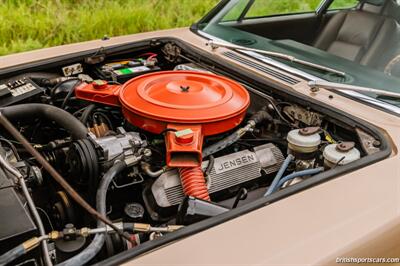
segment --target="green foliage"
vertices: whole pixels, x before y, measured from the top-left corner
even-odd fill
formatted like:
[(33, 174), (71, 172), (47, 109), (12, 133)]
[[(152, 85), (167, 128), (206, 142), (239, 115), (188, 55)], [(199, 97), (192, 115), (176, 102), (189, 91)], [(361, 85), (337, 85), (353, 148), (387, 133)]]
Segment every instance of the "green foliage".
[(350, 8), (354, 7), (358, 4), (359, 0), (335, 0), (330, 7), (330, 9), (335, 9)]
[(104, 0), (56, 0), (52, 1), (34, 0), (0, 0), (0, 55), (46, 47), (101, 38), (105, 35), (114, 36), (130, 34), (161, 29), (188, 26), (200, 18), (216, 4), (219, 0), (116, 0), (112, 1)]
[[(0, 55), (77, 42), (102, 38), (104, 35), (115, 36), (162, 29), (188, 26), (199, 19), (218, 3), (218, 0), (0, 0)], [(265, 15), (289, 12), (295, 10), (314, 10), (320, 0), (257, 0), (252, 12)], [(357, 0), (336, 0), (342, 3), (353, 2)]]
[(247, 14), (247, 17), (255, 17), (272, 15), (296, 13), (307, 12), (315, 11), (321, 1), (319, 0), (296, 1), (290, 0), (282, 0), (278, 1), (274, 0), (264, 0), (260, 1), (256, 1), (254, 5), (250, 9)]

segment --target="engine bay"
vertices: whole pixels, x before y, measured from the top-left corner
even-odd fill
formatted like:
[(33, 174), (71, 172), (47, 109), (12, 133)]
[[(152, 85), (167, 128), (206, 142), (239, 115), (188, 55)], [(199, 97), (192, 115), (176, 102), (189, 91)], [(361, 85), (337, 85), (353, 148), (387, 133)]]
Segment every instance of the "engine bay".
[[(311, 104), (262, 91), (258, 85), (249, 84), (224, 74), (230, 71), (206, 64), (174, 42), (165, 42), (157, 45), (111, 54), (99, 52), (68, 64), (58, 63), (53, 67), (42, 67), (37, 71), (21, 71), (17, 74), (8, 74), (0, 79), (0, 107), (2, 116), (11, 121), (16, 129), (73, 190), (67, 189), (41, 161), (27, 149), (11, 130), (1, 130), (0, 145), (1, 210), (6, 213), (0, 231), (0, 264), (49, 265), (47, 264), (78, 265), (98, 262), (127, 250), (138, 248), (144, 243), (162, 238), (183, 228), (230, 211), (298, 184), (318, 174), (336, 170), (379, 152), (382, 148), (382, 141), (370, 131), (313, 108)], [(111, 222), (112, 226), (76, 201), (76, 195)], [(25, 250), (13, 251), (23, 242)], [(30, 246), (25, 243), (33, 238)]]

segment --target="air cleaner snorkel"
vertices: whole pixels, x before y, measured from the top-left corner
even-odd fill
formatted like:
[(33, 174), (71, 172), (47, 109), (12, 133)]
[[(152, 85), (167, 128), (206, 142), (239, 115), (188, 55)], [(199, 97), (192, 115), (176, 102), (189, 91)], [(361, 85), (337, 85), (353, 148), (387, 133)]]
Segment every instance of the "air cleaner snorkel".
[(166, 157), (167, 165), (170, 167), (191, 167), (200, 166), (202, 161), (202, 145), (203, 141), (202, 128), (200, 125), (179, 125), (169, 124), (168, 127), (169, 131), (166, 132), (165, 141), (166, 139), (166, 148), (167, 152)]

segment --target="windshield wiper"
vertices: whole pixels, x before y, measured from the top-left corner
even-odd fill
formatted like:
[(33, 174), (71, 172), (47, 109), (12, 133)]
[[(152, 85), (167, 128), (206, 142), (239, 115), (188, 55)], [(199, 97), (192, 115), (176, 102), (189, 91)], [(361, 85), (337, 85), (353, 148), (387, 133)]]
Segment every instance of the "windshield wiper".
[(313, 68), (336, 74), (343, 77), (347, 74), (345, 72), (341, 71), (321, 65), (310, 62), (304, 60), (298, 59), (296, 57), (289, 55), (270, 51), (266, 51), (258, 49), (252, 48), (226, 43), (219, 42), (214, 40), (209, 40), (206, 45), (210, 46), (213, 50), (218, 48), (221, 47), (236, 50), (242, 50), (254, 52), (261, 54), (286, 60), (295, 63), (299, 64)]
[(339, 83), (330, 82), (321, 80), (316, 80), (312, 81), (309, 81), (308, 85), (309, 85), (312, 91), (315, 92), (319, 90), (319, 88), (322, 88), (335, 91), (345, 90), (350, 91), (369, 93), (373, 93), (379, 96), (385, 96), (400, 99), (400, 93), (382, 90), (365, 87), (351, 85)]

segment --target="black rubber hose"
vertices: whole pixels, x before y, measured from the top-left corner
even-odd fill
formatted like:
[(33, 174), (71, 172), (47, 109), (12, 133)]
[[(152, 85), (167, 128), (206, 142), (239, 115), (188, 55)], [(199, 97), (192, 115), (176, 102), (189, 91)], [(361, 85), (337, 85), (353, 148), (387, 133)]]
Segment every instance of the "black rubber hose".
[(257, 124), (260, 123), (264, 121), (273, 121), (273, 117), (265, 110), (261, 110), (253, 114), (250, 118), (250, 120), (254, 121), (256, 125)]
[(210, 155), (209, 157), (209, 161), (207, 166), (204, 172), (204, 176), (206, 177), (209, 176), (209, 175), (211, 172), (214, 166), (215, 159), (213, 155)]
[[(75, 92), (75, 88), (82, 82), (77, 78), (76, 79), (72, 79), (63, 81), (59, 83), (59, 84), (55, 86), (57, 87), (62, 85), (60, 84), (64, 84), (72, 80), (72, 81), (77, 80), (72, 86), (69, 90), (62, 103), (60, 107), (62, 108), (60, 109), (66, 109), (67, 105), (67, 103), (74, 93)], [(55, 90), (55, 89), (56, 88), (52, 89)]]
[(71, 114), (57, 107), (51, 105), (34, 103), (30, 103), (28, 104), (23, 104), (10, 106), (2, 108), (0, 110), (4, 115), (4, 116), (10, 120), (14, 120), (38, 118), (42, 118), (47, 119), (51, 121), (55, 121), (59, 125), (70, 133), (73, 139), (83, 139), (87, 137), (88, 129), (75, 117)]
[(202, 155), (203, 157), (204, 158), (217, 152), (231, 145), (241, 138), (242, 134), (241, 132), (245, 131), (244, 130), (244, 128), (240, 128), (240, 129), (236, 131), (227, 137), (203, 149)]
[(202, 155), (203, 157), (204, 158), (217, 152), (231, 145), (237, 141), (247, 132), (251, 129), (255, 127), (255, 125), (264, 121), (272, 121), (273, 119), (271, 115), (266, 111), (265, 110), (261, 110), (257, 112), (256, 112), (249, 120), (246, 126), (238, 129), (230, 135), (223, 139), (203, 149)]
[(80, 118), (80, 120), (85, 126), (87, 122), (90, 115), (96, 107), (96, 105), (94, 104), (90, 104), (90, 105), (86, 107), (84, 111), (83, 110), (82, 114)]
[[(108, 188), (114, 177), (123, 171), (126, 167), (125, 162), (118, 161), (109, 169), (100, 181), (96, 196), (96, 208), (99, 213), (105, 216), (106, 214), (106, 196)], [(100, 251), (105, 241), (105, 233), (100, 233), (95, 235), (95, 236), (91, 243), (81, 252), (75, 256), (57, 265), (64, 266), (77, 266), (84, 265), (96, 256)], [(104, 222), (98, 221), (96, 226), (99, 228), (105, 226)]]

